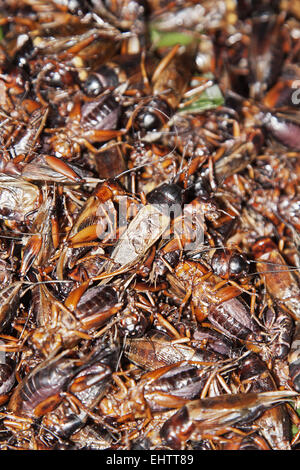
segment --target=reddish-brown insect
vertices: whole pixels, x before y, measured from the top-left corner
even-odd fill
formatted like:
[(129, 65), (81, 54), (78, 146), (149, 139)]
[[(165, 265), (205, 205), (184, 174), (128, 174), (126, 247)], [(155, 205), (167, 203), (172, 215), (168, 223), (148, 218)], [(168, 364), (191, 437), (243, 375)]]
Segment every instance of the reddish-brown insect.
[(0, 448), (26, 450), (147, 450), (289, 450), (299, 448), (300, 422), (297, 412), (300, 387), (299, 360), (300, 275), (299, 142), (300, 61), (298, 1), (240, 1), (104, 0), (1, 1), (0, 29), (0, 371)]

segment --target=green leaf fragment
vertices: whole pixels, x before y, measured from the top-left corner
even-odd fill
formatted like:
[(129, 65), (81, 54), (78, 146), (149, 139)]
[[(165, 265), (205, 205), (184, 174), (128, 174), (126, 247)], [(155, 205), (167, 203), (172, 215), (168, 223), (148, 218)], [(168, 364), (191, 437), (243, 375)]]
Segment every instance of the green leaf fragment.
[[(292, 428), (291, 430), (293, 438), (298, 432), (299, 432), (300, 428), (298, 428), (298, 426), (294, 424), (292, 424)], [(294, 408), (296, 412), (298, 415), (299, 417), (300, 415), (300, 408)], [(292, 402), (291, 405), (292, 406), (293, 406)]]
[(292, 436), (294, 437), (297, 433), (299, 430), (297, 426), (293, 424), (292, 427)]
[(199, 98), (194, 101), (183, 108), (179, 109), (179, 113), (196, 113), (210, 109), (213, 109), (224, 104), (224, 98), (219, 87), (215, 84), (199, 94)]
[(172, 47), (179, 44), (186, 46), (192, 43), (195, 39), (195, 35), (182, 32), (161, 32), (154, 28), (150, 28), (150, 35), (151, 41), (157, 48), (166, 47)]

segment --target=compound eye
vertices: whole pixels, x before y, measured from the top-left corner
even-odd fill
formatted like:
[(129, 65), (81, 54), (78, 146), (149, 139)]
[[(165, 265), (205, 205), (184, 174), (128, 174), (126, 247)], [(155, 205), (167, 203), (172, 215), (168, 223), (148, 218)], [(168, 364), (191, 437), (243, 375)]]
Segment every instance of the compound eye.
[(239, 254), (236, 254), (231, 257), (229, 264), (230, 273), (238, 276), (248, 272), (248, 264), (247, 260), (243, 256)]
[(86, 95), (90, 97), (95, 97), (99, 95), (103, 90), (103, 86), (101, 82), (97, 76), (93, 74), (91, 74), (84, 83), (83, 85), (83, 89)]
[(161, 126), (161, 121), (157, 115), (154, 111), (148, 110), (143, 116), (140, 123), (142, 128), (147, 131), (153, 131), (159, 129)]
[(168, 104), (163, 100), (159, 98), (155, 98), (146, 106), (139, 112), (136, 119), (138, 128), (145, 131), (156, 131), (160, 130), (163, 125), (168, 121), (172, 113), (170, 108)]

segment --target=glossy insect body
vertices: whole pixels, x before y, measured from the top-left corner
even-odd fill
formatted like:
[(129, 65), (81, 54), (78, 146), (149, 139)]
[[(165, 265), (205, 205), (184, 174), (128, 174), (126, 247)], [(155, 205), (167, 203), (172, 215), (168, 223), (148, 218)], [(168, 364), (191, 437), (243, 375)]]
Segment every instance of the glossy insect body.
[(1, 204), (0, 217), (6, 219), (6, 223), (9, 224), (9, 220), (20, 222), (26, 222), (26, 214), (37, 209), (39, 205), (40, 190), (37, 186), (24, 180), (2, 174), (0, 177), (0, 200)]
[(20, 293), (22, 285), (22, 282), (15, 282), (3, 289), (0, 295), (0, 329), (3, 329), (10, 321), (12, 317), (16, 312), (19, 306), (20, 300)]
[(76, 316), (80, 321), (84, 329), (91, 330), (100, 326), (111, 317), (120, 309), (122, 304), (118, 304), (118, 297), (115, 289), (109, 286), (97, 286), (89, 289), (83, 294), (77, 304), (75, 312)]
[(43, 108), (39, 109), (39, 108), (32, 112), (29, 120), (28, 125), (25, 131), (19, 133), (18, 137), (10, 144), (14, 144), (9, 147), (9, 151), (14, 155), (23, 155), (34, 151), (37, 146), (39, 139), (38, 139), (43, 127), (45, 124), (48, 113), (48, 111)]
[(256, 12), (252, 16), (252, 31), (249, 52), (250, 85), (250, 94), (252, 97), (259, 98), (265, 90), (275, 82), (280, 72), (284, 57), (284, 37), (282, 23), (284, 18), (276, 15), (272, 9), (262, 9)]
[(176, 397), (186, 400), (195, 398), (199, 395), (205, 384), (209, 376), (209, 370), (202, 366), (197, 367), (196, 365), (183, 364), (171, 369), (154, 381), (145, 385), (144, 392), (145, 399), (150, 407), (151, 411), (159, 411), (166, 410), (173, 407), (173, 396), (175, 405), (177, 408)]
[(288, 148), (295, 150), (299, 150), (300, 148), (299, 140), (300, 132), (299, 117), (297, 113), (287, 112), (279, 112), (266, 112), (261, 114), (261, 119), (264, 126), (274, 137), (279, 143)]
[[(110, 67), (107, 64), (100, 66), (100, 68), (91, 73), (82, 85), (83, 90), (87, 96), (92, 97), (96, 97), (107, 88), (114, 87), (114, 88), (120, 84), (120, 80), (114, 70), (114, 67)], [(124, 79), (125, 82), (125, 76)]]
[(58, 242), (55, 237), (55, 228), (53, 231), (53, 227), (56, 221), (57, 223), (56, 212), (57, 197), (56, 194), (55, 189), (51, 190), (43, 190), (43, 199), (38, 210), (30, 231), (31, 235), (28, 241), (22, 250), (22, 258), (20, 270), (21, 276), (24, 276), (29, 270), (32, 265), (35, 267), (43, 265), (46, 261), (54, 253), (55, 246)]
[(244, 451), (242, 450), (248, 451), (271, 450), (270, 446), (267, 443), (262, 437), (256, 434), (246, 437), (235, 435), (233, 433), (228, 437), (228, 441), (223, 445), (223, 450), (235, 450)]
[[(7, 158), (12, 159), (16, 156), (21, 156), (35, 150), (39, 142), (39, 138), (47, 117), (48, 111), (36, 101), (31, 99), (24, 99), (25, 88), (29, 85), (24, 78), (20, 68), (11, 70), (9, 74), (1, 74), (0, 84), (1, 92), (1, 114), (3, 119), (0, 134), (0, 138), (1, 144)], [(11, 165), (11, 169), (15, 165)]]
[(106, 430), (103, 426), (99, 425), (91, 425), (87, 424), (81, 429), (72, 435), (70, 441), (72, 445), (65, 444), (61, 446), (57, 445), (55, 448), (59, 450), (60, 448), (64, 449), (77, 450), (100, 450), (111, 449), (114, 443), (114, 439), (111, 431)]
[[(260, 432), (269, 444), (273, 450), (290, 450), (290, 421), (287, 409), (283, 403), (266, 411), (254, 422), (260, 426)], [(258, 356), (254, 354), (250, 354), (242, 363), (240, 370), (240, 376), (241, 384), (246, 387), (248, 392), (254, 392), (258, 393), (276, 390), (276, 383), (271, 373), (267, 368), (263, 361), (260, 360)]]
[(48, 360), (41, 364), (35, 369), (17, 386), (9, 402), (8, 409), (18, 415), (22, 415), (30, 417), (34, 416), (39, 417), (54, 409), (63, 399), (61, 393), (66, 390), (68, 385), (80, 368), (76, 364), (73, 359), (66, 359), (62, 357), (52, 359)]
[(141, 338), (134, 338), (126, 340), (125, 350), (125, 354), (131, 362), (147, 370), (154, 370), (160, 367), (173, 364), (180, 361), (192, 361), (209, 364), (212, 363), (216, 363), (222, 359), (222, 356), (215, 352), (207, 349), (194, 348), (184, 344), (177, 343), (173, 343), (170, 336), (158, 330), (150, 330), (147, 335)]
[(246, 276), (249, 272), (250, 263), (245, 256), (241, 253), (232, 251), (227, 249), (217, 250), (212, 257), (211, 262), (211, 266), (215, 274), (223, 279), (237, 279)]
[(192, 343), (194, 347), (201, 347), (207, 351), (212, 351), (218, 354), (229, 357), (234, 357), (236, 353), (235, 351), (236, 347), (236, 343), (233, 339), (226, 336), (213, 329), (201, 326), (197, 326), (197, 327), (193, 332), (192, 339), (193, 339)]
[(294, 388), (300, 393), (300, 324), (297, 320), (296, 324), (290, 351), (288, 358), (289, 366), (290, 377), (292, 381)]
[(137, 296), (130, 296), (129, 294), (127, 304), (123, 309), (118, 324), (118, 328), (119, 332), (127, 338), (136, 338), (143, 337), (146, 333), (150, 329), (153, 322), (153, 310), (152, 306), (148, 304), (145, 300), (143, 296), (135, 295)]
[(160, 129), (167, 121), (176, 110), (180, 102), (182, 96), (187, 88), (190, 74), (190, 70), (187, 66), (191, 59), (190, 51), (182, 54), (176, 53), (178, 47), (162, 59), (152, 77), (153, 93), (154, 97), (137, 116), (136, 121), (139, 129), (146, 131), (155, 131)]
[(0, 21), (0, 433), (0, 449), (103, 450), (164, 450), (172, 448), (188, 451), (235, 449), (287, 450), (299, 447), (300, 436), (297, 412), (300, 387), (299, 325), (300, 319), (300, 212), (299, 105), (300, 53), (300, 0), (185, 0), (50, 0), (0, 0), (3, 9)]
[[(96, 240), (101, 237), (109, 239), (110, 237), (114, 239), (116, 235), (114, 230), (116, 214), (113, 202), (117, 202), (126, 196), (126, 191), (116, 182), (109, 181), (98, 185), (87, 200), (73, 224), (67, 238), (69, 246), (65, 246), (61, 251), (57, 264), (57, 272), (59, 279), (63, 279), (65, 269), (72, 266), (71, 261), (73, 250), (72, 246), (78, 244), (82, 247), (86, 243)], [(112, 224), (113, 228), (111, 234), (107, 233), (110, 229)], [(73, 258), (75, 263), (76, 258)]]
[(101, 97), (97, 100), (85, 103), (82, 107), (81, 114), (81, 122), (83, 126), (87, 129), (100, 129), (104, 130), (111, 129), (115, 129), (117, 125), (118, 119), (120, 115), (120, 106), (112, 95), (106, 94)]
[[(100, 396), (106, 385), (106, 378), (111, 375), (111, 370), (118, 358), (118, 347), (112, 344), (111, 347), (100, 341), (100, 344), (95, 344), (90, 354), (80, 359), (67, 358), (66, 355), (71, 352), (66, 349), (59, 355), (53, 358), (47, 359), (34, 368), (19, 384), (14, 391), (8, 405), (8, 409), (18, 416), (39, 417), (54, 410), (62, 401), (64, 397), (64, 393), (68, 390), (75, 394), (79, 394), (80, 398), (89, 405)], [(86, 371), (86, 374), (80, 374), (81, 371)], [(84, 391), (89, 388), (89, 393)], [(92, 389), (95, 384), (96, 389)]]
[(207, 228), (204, 219), (205, 216), (209, 216), (215, 209), (215, 205), (205, 201), (198, 197), (190, 203), (185, 205), (181, 216), (177, 217), (170, 232), (170, 236), (166, 243), (157, 250), (154, 262), (153, 270), (156, 276), (160, 276), (166, 273), (170, 270), (167, 266), (174, 268), (179, 262), (182, 249), (187, 250), (196, 248), (200, 242), (201, 243), (204, 237), (204, 233)]
[(283, 401), (288, 401), (296, 396), (295, 392), (287, 391), (279, 391), (281, 392), (246, 393), (232, 394), (221, 396), (209, 397), (202, 399), (192, 401), (183, 407), (164, 423), (160, 432), (161, 437), (168, 446), (175, 449), (181, 449), (185, 442), (194, 435), (200, 438), (207, 434), (211, 435), (224, 429), (229, 426), (246, 423), (258, 418), (265, 410)]
[(226, 335), (234, 339), (246, 340), (253, 333), (258, 341), (260, 330), (258, 326), (250, 316), (249, 308), (239, 296), (239, 290), (234, 286), (227, 286), (215, 291), (214, 287), (220, 282), (220, 278), (212, 275), (206, 267), (200, 263), (191, 261), (186, 261), (178, 264), (175, 271), (179, 284), (175, 282), (172, 275), (167, 275), (175, 288), (184, 290), (184, 287), (190, 290), (195, 309), (195, 313), (200, 322), (207, 317), (214, 327), (221, 331)]
[[(105, 341), (99, 342), (93, 345), (93, 352), (84, 369), (75, 376), (68, 388), (71, 394), (77, 398), (84, 407), (88, 410), (93, 410), (109, 386), (119, 355), (119, 347), (115, 344), (110, 344)], [(84, 409), (80, 410), (76, 414), (69, 404), (64, 401), (54, 410), (43, 417), (43, 423), (48, 440), (53, 441), (53, 436), (57, 436), (66, 440), (84, 426), (87, 420), (88, 414)], [(88, 365), (89, 360), (95, 363)]]
[[(109, 286), (96, 286), (88, 289), (88, 282), (81, 284), (70, 292), (63, 304), (55, 297), (43, 285), (40, 300), (41, 306), (37, 310), (38, 318), (41, 326), (32, 333), (30, 340), (38, 350), (46, 356), (62, 348), (72, 348), (80, 341), (81, 337), (86, 337), (86, 332), (92, 332), (104, 324), (118, 312), (123, 304), (118, 302), (118, 297), (115, 289)], [(59, 318), (57, 315), (57, 309), (59, 312)]]
[(13, 360), (8, 357), (8, 355), (1, 351), (0, 374), (0, 404), (5, 403), (9, 398), (9, 393), (13, 387), (15, 383), (16, 378), (15, 373), (15, 369), (16, 365)]
[[(164, 411), (174, 408), (178, 408), (189, 401), (190, 398), (198, 396), (205, 383), (209, 376), (211, 370), (203, 365), (187, 361), (185, 362), (175, 363), (169, 366), (165, 366), (146, 373), (139, 380), (138, 384), (132, 383), (128, 390), (125, 388), (123, 383), (117, 380), (117, 383), (122, 384), (123, 391), (119, 393), (110, 395), (102, 400), (99, 406), (102, 413), (107, 415), (116, 417), (121, 416), (118, 420), (123, 421), (130, 420), (147, 415), (147, 410), (155, 411)], [(120, 401), (120, 399), (126, 392), (126, 401)]]
[(241, 385), (254, 392), (262, 392), (274, 390), (276, 387), (274, 379), (264, 363), (256, 354), (252, 353), (243, 360), (239, 369), (239, 376), (241, 381)]
[[(114, 57), (113, 60), (101, 65), (100, 67), (90, 73), (88, 77), (82, 85), (83, 90), (86, 95), (90, 97), (95, 97), (107, 89), (114, 89), (123, 83), (128, 82), (129, 89), (138, 89), (144, 86), (141, 73), (141, 62), (142, 58), (140, 53), (135, 54), (124, 54)], [(155, 61), (154, 57), (150, 56), (148, 61), (147, 57), (145, 65), (148, 73), (151, 72), (154, 67)]]
[(58, 127), (46, 128), (45, 132), (53, 136), (49, 138), (49, 142), (58, 158), (65, 155), (70, 159), (74, 158), (74, 154), (78, 154), (83, 146), (93, 153), (98, 154), (98, 149), (92, 144), (104, 142), (117, 137), (123, 135), (124, 131), (116, 129), (121, 110), (120, 105), (113, 93), (107, 92), (92, 100), (85, 99), (83, 103), (78, 100), (75, 101), (66, 121), (66, 126), (62, 128)]
[(40, 433), (40, 440), (49, 448), (55, 445), (59, 442), (67, 441), (72, 435), (80, 430), (84, 424), (86, 416), (83, 411), (78, 411), (76, 414), (67, 402), (64, 401), (59, 404), (57, 408), (43, 416), (42, 422), (43, 427)]
[[(220, 305), (214, 306), (210, 309), (208, 317), (210, 321), (216, 328), (221, 330), (225, 334), (233, 338), (238, 338), (241, 340), (250, 340), (247, 346), (251, 347), (251, 342), (261, 342), (260, 329), (251, 317), (247, 305), (240, 299), (234, 298), (221, 303)], [(249, 338), (254, 336), (254, 340)]]
[(294, 331), (294, 323), (292, 318), (289, 313), (282, 310), (277, 311), (277, 313), (268, 309), (265, 316), (266, 318), (264, 325), (266, 328), (270, 336), (270, 342), (269, 346), (271, 353), (271, 357), (275, 359), (281, 359), (286, 358), (290, 350)]
[(120, 268), (128, 270), (144, 256), (147, 251), (161, 236), (170, 225), (171, 217), (178, 215), (181, 209), (181, 196), (182, 192), (179, 186), (172, 184), (163, 184), (148, 194), (147, 201), (148, 203), (142, 208), (131, 222), (114, 249), (110, 257), (114, 263), (109, 263), (105, 269), (108, 273)]
[(296, 320), (300, 319), (300, 294), (298, 282), (289, 268), (274, 242), (269, 238), (264, 238), (259, 240), (254, 244), (253, 249), (254, 256), (257, 261), (257, 269), (261, 274), (264, 280), (267, 289), (272, 298), (276, 300), (279, 306), (287, 310)]

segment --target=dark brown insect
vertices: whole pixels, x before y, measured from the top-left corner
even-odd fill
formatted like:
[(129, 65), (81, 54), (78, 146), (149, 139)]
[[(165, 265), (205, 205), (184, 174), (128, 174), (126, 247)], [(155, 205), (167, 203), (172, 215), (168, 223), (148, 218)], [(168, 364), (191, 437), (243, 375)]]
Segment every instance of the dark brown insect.
[(295, 392), (266, 392), (258, 393), (250, 392), (246, 394), (235, 394), (217, 397), (206, 398), (201, 400), (194, 400), (184, 406), (165, 423), (161, 430), (161, 436), (170, 447), (176, 449), (181, 449), (181, 443), (185, 441), (194, 433), (203, 437), (210, 434), (212, 430), (223, 428), (239, 423), (246, 423), (257, 418), (267, 409), (279, 403), (295, 396)]
[(291, 450), (299, 448), (300, 432), (299, 406), (300, 226), (299, 104), (300, 100), (299, 1), (254, 1), (88, 0), (2, 0), (0, 26), (0, 350), (0, 449), (33, 450), (171, 450)]
[[(290, 450), (290, 424), (288, 412), (284, 404), (278, 406), (265, 411), (255, 422), (260, 428), (260, 432), (272, 449), (283, 450)], [(262, 392), (276, 390), (276, 384), (274, 379), (263, 362), (255, 355), (251, 354), (241, 365), (240, 374), (241, 386), (249, 392)]]
[(33, 416), (37, 417), (42, 416), (48, 412), (53, 410), (62, 400), (61, 393), (66, 390), (68, 385), (71, 380), (80, 369), (72, 359), (67, 359), (60, 357), (48, 360), (37, 367), (16, 389), (13, 394), (9, 403), (9, 409), (14, 413), (31, 417)]
[(299, 309), (299, 287), (297, 279), (288, 267), (284, 259), (280, 253), (275, 243), (269, 238), (264, 238), (257, 241), (253, 247), (253, 252), (257, 262), (257, 270), (262, 273), (263, 278), (265, 281), (267, 290), (274, 299), (296, 319), (298, 319), (300, 314)]
[(294, 388), (299, 392), (300, 387), (299, 380), (299, 368), (300, 364), (299, 357), (299, 332), (300, 328), (298, 322), (296, 322), (296, 326), (291, 347), (288, 358), (290, 375)]
[(211, 260), (211, 266), (215, 274), (223, 279), (237, 279), (246, 276), (249, 272), (250, 268), (250, 264), (246, 257), (241, 253), (228, 250), (224, 249), (225, 250), (217, 250), (214, 254)]

